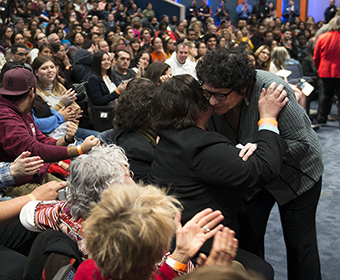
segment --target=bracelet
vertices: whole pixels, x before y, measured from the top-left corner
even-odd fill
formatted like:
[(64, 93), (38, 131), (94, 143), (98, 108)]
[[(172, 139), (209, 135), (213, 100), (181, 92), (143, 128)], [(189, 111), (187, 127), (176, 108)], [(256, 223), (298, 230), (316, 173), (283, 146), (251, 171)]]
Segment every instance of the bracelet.
[(32, 201), (36, 201), (37, 200), (35, 196), (31, 193), (27, 195)]
[(64, 137), (64, 141), (68, 144), (72, 144), (74, 141), (74, 136), (72, 141), (68, 141), (66, 138), (66, 134)]
[(278, 122), (276, 120), (269, 118), (263, 118), (258, 121), (258, 125), (259, 125), (264, 122), (268, 122), (274, 124), (276, 126), (278, 126)]
[(180, 263), (176, 261), (171, 258), (167, 257), (166, 262), (166, 264), (172, 268), (177, 271), (186, 272), (187, 272), (187, 270), (188, 266), (184, 264)]
[(81, 150), (81, 145), (78, 145), (77, 147), (78, 155), (82, 155), (83, 153), (82, 148)]
[(120, 93), (118, 89), (116, 89), (116, 92), (119, 96), (120, 94)]
[(65, 68), (66, 70), (70, 70), (70, 66), (66, 66)]
[(14, 164), (14, 163), (13, 161), (10, 165), (11, 168)]

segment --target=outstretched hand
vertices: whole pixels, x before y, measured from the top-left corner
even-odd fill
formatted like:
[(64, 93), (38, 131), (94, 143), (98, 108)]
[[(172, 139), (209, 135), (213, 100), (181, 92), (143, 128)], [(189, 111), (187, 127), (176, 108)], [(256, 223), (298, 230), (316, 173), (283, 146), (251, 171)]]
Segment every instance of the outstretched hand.
[(171, 258), (181, 263), (186, 264), (199, 250), (205, 242), (219, 232), (223, 227), (223, 225), (218, 225), (224, 218), (220, 211), (212, 211), (212, 209), (206, 209), (196, 214), (190, 221), (189, 221), (182, 227), (180, 220), (180, 215), (178, 214), (176, 218), (177, 223), (176, 238), (176, 246), (175, 251), (171, 254)]
[(288, 101), (288, 99), (286, 91), (285, 92), (284, 87), (281, 83), (275, 90), (276, 83), (274, 82), (268, 87), (267, 91), (263, 88), (260, 95), (258, 103), (258, 106), (260, 115), (260, 119), (265, 118), (269, 118), (276, 119), (277, 116), (282, 109), (286, 104)]
[(13, 177), (21, 176), (26, 175), (33, 175), (37, 173), (43, 165), (43, 161), (39, 156), (35, 156), (31, 157), (30, 158), (31, 152), (25, 151), (18, 156), (12, 164), (10, 168)]
[(38, 200), (44, 201), (49, 200), (53, 200), (57, 198), (58, 196), (58, 190), (60, 190), (62, 188), (66, 187), (67, 183), (68, 182), (63, 182), (51, 181), (47, 183), (36, 188), (32, 193), (34, 197)]

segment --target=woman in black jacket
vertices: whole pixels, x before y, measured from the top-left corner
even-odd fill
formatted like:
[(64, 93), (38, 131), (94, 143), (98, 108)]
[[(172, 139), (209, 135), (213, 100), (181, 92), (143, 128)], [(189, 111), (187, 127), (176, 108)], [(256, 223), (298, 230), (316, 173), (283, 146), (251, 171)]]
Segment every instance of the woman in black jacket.
[(126, 88), (126, 84), (123, 83), (116, 87), (115, 82), (116, 82), (111, 71), (111, 61), (109, 56), (105, 51), (100, 51), (95, 54), (93, 58), (92, 69), (92, 74), (88, 82), (89, 94), (92, 101), (94, 105), (103, 106), (113, 106), (115, 102), (111, 102), (119, 97), (120, 92)]

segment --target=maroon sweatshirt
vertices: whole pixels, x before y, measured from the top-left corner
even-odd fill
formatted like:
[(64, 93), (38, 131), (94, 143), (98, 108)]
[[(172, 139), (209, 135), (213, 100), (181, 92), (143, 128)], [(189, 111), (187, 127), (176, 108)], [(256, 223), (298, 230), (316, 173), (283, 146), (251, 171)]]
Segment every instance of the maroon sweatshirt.
[(45, 161), (44, 165), (37, 174), (30, 176), (20, 176), (16, 181), (16, 185), (20, 185), (26, 183), (37, 183), (41, 184), (44, 178), (50, 163), (60, 161), (68, 158), (67, 151), (67, 147), (56, 146), (56, 140), (52, 140), (43, 134), (35, 124), (33, 118), (29, 113), (25, 114), (21, 112), (17, 106), (3, 97), (0, 97), (0, 160), (6, 162), (12, 162), (24, 151), (30, 151), (32, 156), (39, 156)]

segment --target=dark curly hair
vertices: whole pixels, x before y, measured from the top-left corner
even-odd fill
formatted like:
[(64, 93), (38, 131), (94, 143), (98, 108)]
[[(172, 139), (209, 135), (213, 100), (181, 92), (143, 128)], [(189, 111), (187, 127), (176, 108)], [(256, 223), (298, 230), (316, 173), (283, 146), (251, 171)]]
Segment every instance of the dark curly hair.
[(152, 120), (152, 124), (154, 129), (174, 128), (179, 129), (197, 126), (199, 117), (202, 111), (207, 111), (210, 105), (203, 93), (199, 84), (191, 75), (186, 74), (184, 75), (178, 75), (173, 77), (167, 81), (163, 82), (156, 90), (155, 94), (151, 103), (151, 108), (150, 113)]
[(118, 101), (118, 105), (115, 111), (115, 117), (113, 123), (116, 127), (122, 130), (129, 132), (133, 132), (139, 129), (146, 129), (151, 127), (150, 116), (149, 118), (150, 104), (154, 94), (154, 85), (152, 81), (148, 79), (144, 78), (135, 78), (128, 83), (126, 90), (122, 92)]
[(255, 67), (250, 62), (247, 56), (248, 55), (237, 48), (232, 50), (226, 49), (217, 49), (209, 52), (197, 63), (196, 70), (198, 78), (201, 82), (211, 84), (215, 88), (221, 88), (234, 89), (239, 94), (241, 95), (245, 87), (246, 89), (245, 95), (251, 93), (256, 80), (256, 74)]

